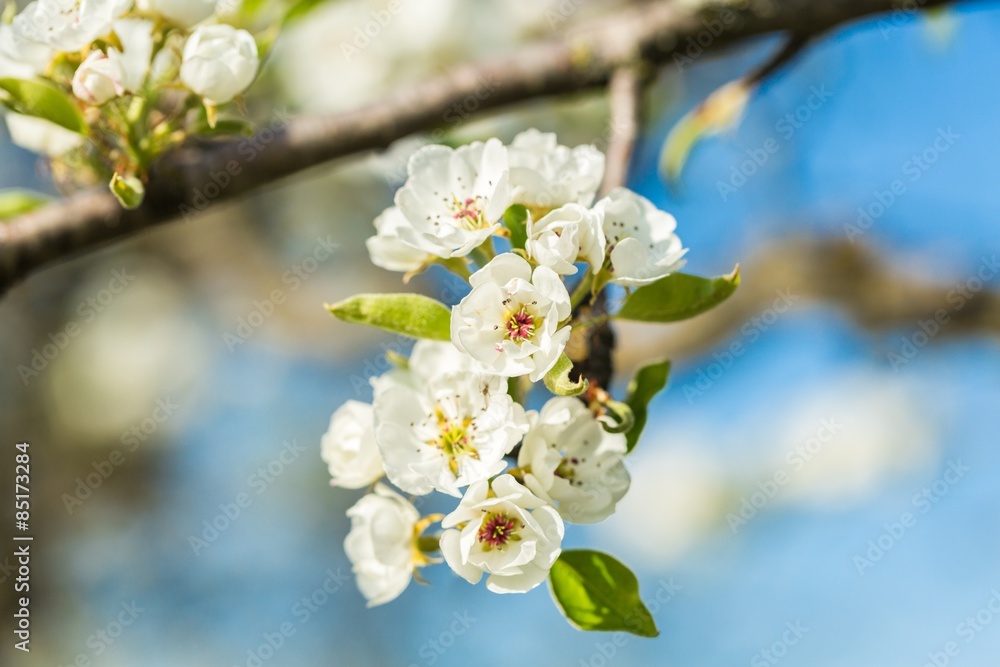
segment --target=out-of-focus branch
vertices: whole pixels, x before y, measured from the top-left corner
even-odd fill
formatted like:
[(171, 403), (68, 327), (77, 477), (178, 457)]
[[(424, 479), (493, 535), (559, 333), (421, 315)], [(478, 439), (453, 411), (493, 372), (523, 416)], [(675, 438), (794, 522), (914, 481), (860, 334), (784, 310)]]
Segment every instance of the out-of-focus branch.
[[(606, 194), (615, 188), (626, 184), (633, 153), (640, 133), (644, 85), (641, 75), (637, 67), (623, 66), (613, 73), (608, 90), (610, 111), (609, 122), (610, 129), (604, 180), (601, 187), (601, 195)], [(607, 320), (587, 330), (586, 356), (578, 362), (577, 367), (580, 374), (589, 380), (591, 391), (597, 392), (608, 389), (614, 373), (613, 356), (615, 345), (615, 332)], [(593, 303), (581, 312), (582, 319), (598, 318), (607, 313), (607, 293), (602, 290)]]
[(990, 276), (1000, 280), (1000, 266), (994, 256), (988, 256), (952, 281), (933, 283), (893, 268), (893, 260), (859, 243), (853, 244), (845, 240), (795, 240), (772, 245), (764, 249), (742, 266), (743, 280), (735, 295), (722, 306), (685, 323), (656, 329), (653, 336), (643, 336), (642, 331), (653, 325), (631, 325), (629, 349), (618, 351), (618, 364), (631, 366), (652, 354), (665, 354), (674, 358), (690, 357), (710, 350), (745, 335), (744, 326), (760, 333), (784, 315), (780, 313), (818, 303), (836, 307), (863, 329), (874, 332), (920, 330), (920, 322), (937, 332), (928, 339), (935, 341), (959, 335), (982, 335), (1000, 338), (1000, 290), (988, 289)]
[(606, 164), (604, 178), (601, 188), (601, 196), (615, 188), (626, 184), (629, 170), (636, 143), (640, 134), (642, 105), (643, 81), (637, 67), (621, 67), (613, 74), (609, 87), (610, 125), (609, 139), (606, 154)]
[[(204, 207), (199, 193), (217, 204), (317, 165), (366, 150), (383, 148), (412, 133), (444, 126), (468, 100), (476, 100), (478, 113), (519, 101), (604, 86), (619, 67), (639, 62), (661, 65), (682, 54), (689, 59), (741, 39), (778, 31), (789, 31), (799, 35), (815, 35), (837, 25), (880, 12), (903, 12), (894, 0), (770, 0), (766, 2), (733, 2), (729, 0), (706, 0), (702, 2), (661, 2), (625, 10), (583, 30), (519, 48), (511, 55), (490, 61), (460, 66), (443, 76), (401, 89), (376, 103), (352, 112), (293, 120), (265, 130), (253, 140), (189, 144), (161, 160), (151, 171), (146, 198), (141, 208), (125, 212), (107, 192), (85, 192), (0, 226), (0, 295), (30, 273), (53, 262)], [(925, 0), (924, 8), (944, 4), (950, 0)]]

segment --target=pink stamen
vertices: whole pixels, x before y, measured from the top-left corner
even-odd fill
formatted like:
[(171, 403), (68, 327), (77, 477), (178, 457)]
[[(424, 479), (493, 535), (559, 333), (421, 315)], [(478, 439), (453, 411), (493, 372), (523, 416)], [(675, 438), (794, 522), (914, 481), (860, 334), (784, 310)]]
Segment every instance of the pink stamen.
[(530, 338), (534, 330), (534, 318), (528, 313), (523, 311), (513, 314), (507, 322), (508, 337), (512, 340), (517, 341), (521, 341)]
[(508, 541), (513, 533), (515, 525), (515, 521), (503, 514), (493, 514), (482, 524), (477, 534), (477, 538), (480, 543), (484, 543), (491, 547), (500, 547), (505, 545)]

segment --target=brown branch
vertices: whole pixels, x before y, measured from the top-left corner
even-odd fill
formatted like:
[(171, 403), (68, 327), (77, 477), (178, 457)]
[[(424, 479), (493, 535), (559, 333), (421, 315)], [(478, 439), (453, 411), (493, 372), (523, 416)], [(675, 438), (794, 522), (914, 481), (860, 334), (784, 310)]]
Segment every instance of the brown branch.
[[(609, 87), (609, 142), (607, 147), (605, 174), (600, 193), (604, 195), (615, 188), (626, 185), (633, 153), (640, 133), (644, 82), (636, 66), (623, 66), (613, 73)], [(578, 372), (590, 382), (590, 399), (610, 387), (614, 372), (613, 355), (616, 340), (614, 330), (607, 320), (587, 330), (586, 356), (577, 365)], [(581, 312), (580, 317), (584, 319), (598, 318), (608, 312), (607, 291), (601, 290), (592, 304)]]
[(806, 48), (812, 39), (812, 35), (793, 33), (782, 46), (778, 52), (745, 78), (748, 85), (753, 85), (759, 84), (791, 61)]
[[(212, 143), (194, 142), (163, 158), (151, 171), (145, 203), (135, 211), (123, 211), (107, 192), (85, 192), (0, 226), (0, 294), (43, 266), (157, 224), (192, 215), (206, 205), (226, 201), (312, 167), (367, 150), (380, 149), (407, 135), (457, 122), (462, 103), (475, 98), (480, 112), (528, 99), (604, 86), (618, 67), (640, 61), (661, 65), (683, 55), (688, 59), (748, 37), (786, 30), (799, 35), (815, 35), (837, 25), (880, 12), (898, 11), (895, 0), (774, 0), (766, 3), (714, 4), (709, 1), (697, 8), (662, 1), (624, 11), (590, 28), (517, 49), (513, 55), (472, 65), (459, 66), (447, 74), (397, 91), (383, 100), (353, 112), (285, 121), (276, 118), (277, 127), (264, 128), (254, 139)], [(924, 7), (945, 4), (950, 0), (926, 0)]]
[(642, 105), (643, 82), (638, 67), (625, 67), (615, 70), (609, 85), (610, 127), (609, 139), (606, 154), (606, 162), (604, 178), (601, 188), (602, 196), (615, 188), (626, 184), (633, 153), (640, 133)]

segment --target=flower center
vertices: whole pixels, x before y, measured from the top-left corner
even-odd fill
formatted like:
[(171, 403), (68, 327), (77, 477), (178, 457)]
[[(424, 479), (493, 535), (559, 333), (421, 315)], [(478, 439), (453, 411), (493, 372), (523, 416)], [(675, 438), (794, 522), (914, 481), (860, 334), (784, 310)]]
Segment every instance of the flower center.
[(484, 228), (489, 226), (482, 205), (482, 197), (478, 197), (460, 199), (452, 195), (452, 202), (450, 206), (453, 218), (459, 226), (470, 231)]
[(530, 314), (523, 305), (520, 310), (510, 315), (506, 323), (507, 335), (509, 339), (515, 342), (521, 342), (529, 339), (533, 336), (536, 324), (534, 316)]
[(458, 420), (449, 418), (439, 406), (435, 411), (438, 433), (437, 437), (429, 440), (428, 444), (439, 448), (446, 455), (451, 473), (458, 475), (458, 467), (457, 457), (463, 455), (478, 459), (478, 453), (471, 443), (472, 418), (468, 417)]
[(485, 551), (494, 548), (502, 549), (510, 541), (519, 541), (521, 537), (516, 534), (517, 521), (504, 513), (490, 513), (483, 521), (477, 534), (477, 539)]
[(566, 457), (561, 460), (554, 472), (556, 476), (564, 479), (573, 480), (576, 476), (576, 466), (580, 464), (580, 459), (573, 457)]

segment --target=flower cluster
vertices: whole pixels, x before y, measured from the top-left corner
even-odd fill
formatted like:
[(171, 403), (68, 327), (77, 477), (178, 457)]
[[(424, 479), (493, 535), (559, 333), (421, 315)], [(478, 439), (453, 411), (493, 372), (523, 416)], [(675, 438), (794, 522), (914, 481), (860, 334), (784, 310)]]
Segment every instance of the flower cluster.
[[(635, 193), (619, 187), (595, 202), (604, 172), (604, 157), (594, 146), (564, 147), (551, 135), (530, 129), (506, 146), (496, 139), (455, 148), (434, 145), (421, 148), (409, 161), (408, 177), (389, 208), (375, 220), (376, 233), (367, 243), (372, 261), (380, 267), (413, 275), (436, 263), (468, 279), (471, 291), (448, 313), (442, 304), (433, 306), (449, 324), (416, 342), (409, 359), (396, 358), (393, 370), (373, 380), (373, 404), (349, 401), (334, 413), (321, 447), (334, 486), (372, 489), (348, 512), (353, 524), (345, 544), (362, 592), (373, 606), (397, 597), (420, 568), (443, 560), (459, 577), (476, 584), (485, 573), (487, 589), (499, 593), (526, 592), (543, 582), (560, 555), (565, 522), (585, 524), (606, 520), (630, 487), (626, 465), (628, 420), (609, 418), (630, 410), (598, 386), (581, 393), (586, 382), (555, 383), (569, 361), (565, 351), (574, 329), (590, 326), (579, 313), (609, 282), (629, 288), (658, 282), (682, 266), (685, 251), (675, 233), (675, 220)], [(330, 307), (335, 315), (392, 329), (392, 318), (426, 322), (435, 318), (399, 309), (399, 298), (376, 315), (378, 300), (359, 311), (375, 318), (368, 322), (344, 304)], [(440, 492), (461, 500), (451, 514), (422, 517), (412, 501), (390, 490), (383, 479), (411, 497)], [(541, 379), (554, 395), (531, 410), (528, 394)], [(433, 523), (440, 523), (440, 534), (423, 534)], [(412, 323), (400, 328), (419, 338)]]
[(7, 110), (5, 118), (12, 140), (20, 146), (50, 157), (63, 174), (78, 183), (88, 179), (106, 181), (125, 206), (135, 206), (141, 201), (146, 170), (152, 160), (193, 133), (213, 132), (217, 125), (217, 108), (239, 96), (255, 79), (259, 65), (258, 45), (251, 33), (220, 21), (215, 0), (34, 0), (8, 23), (0, 24), (0, 87)]

